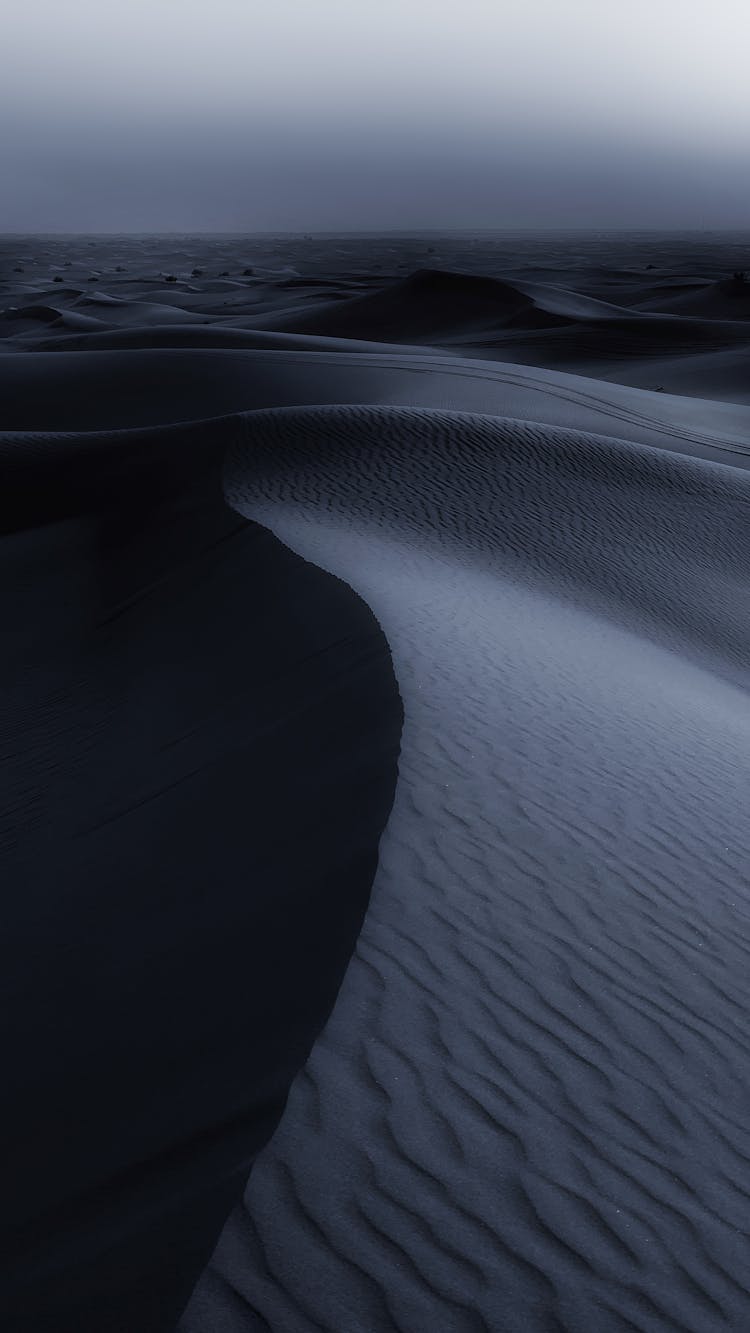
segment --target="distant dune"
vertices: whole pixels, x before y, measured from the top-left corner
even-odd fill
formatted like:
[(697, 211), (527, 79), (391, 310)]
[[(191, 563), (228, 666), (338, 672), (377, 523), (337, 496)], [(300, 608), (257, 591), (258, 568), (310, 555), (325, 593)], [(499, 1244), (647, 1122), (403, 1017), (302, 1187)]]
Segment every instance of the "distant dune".
[(750, 279), (734, 280), (730, 278), (695, 289), (649, 303), (651, 308), (681, 316), (696, 316), (704, 319), (734, 321), (750, 318)]
[(399, 342), (424, 338), (429, 342), (470, 330), (479, 331), (513, 324), (534, 327), (564, 323), (566, 319), (545, 318), (532, 299), (515, 286), (495, 279), (425, 268), (381, 292), (349, 297), (345, 301), (316, 308), (306, 314), (296, 310), (277, 316), (273, 326), (293, 327), (296, 331), (342, 337), (367, 337)]
[(5, 651), (3, 847), (8, 918), (3, 942), (6, 1144), (0, 1299), (6, 1333), (430, 1333), (718, 1333), (748, 1327), (748, 834), (750, 603), (750, 329), (738, 281), (749, 239), (549, 238), (22, 238), (0, 244), (0, 463)]

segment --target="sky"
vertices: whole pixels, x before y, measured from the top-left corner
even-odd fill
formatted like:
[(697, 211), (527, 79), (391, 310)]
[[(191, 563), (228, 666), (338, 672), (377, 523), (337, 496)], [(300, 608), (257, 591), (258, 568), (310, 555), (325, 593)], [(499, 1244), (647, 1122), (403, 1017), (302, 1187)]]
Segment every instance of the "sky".
[(750, 227), (750, 80), (747, 68), (750, 15), (743, 0), (402, 0), (19, 0), (3, 18), (0, 66), (0, 231), (311, 231), (529, 227), (657, 228)]

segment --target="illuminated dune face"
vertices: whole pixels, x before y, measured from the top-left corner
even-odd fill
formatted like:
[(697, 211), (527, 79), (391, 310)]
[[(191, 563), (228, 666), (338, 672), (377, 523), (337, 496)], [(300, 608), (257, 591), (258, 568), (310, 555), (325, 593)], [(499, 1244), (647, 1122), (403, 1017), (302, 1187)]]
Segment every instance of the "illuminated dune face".
[[(747, 851), (743, 815), (750, 735), (739, 708), (747, 678), (747, 474), (598, 437), (488, 418), (374, 408), (251, 414), (245, 443), (230, 458), (226, 482), (232, 501), (304, 556), (350, 582), (368, 600), (389, 638), (405, 708), (399, 787), (384, 839), (370, 912), (331, 1022), (293, 1092), (288, 1116), (249, 1184), (245, 1215), (229, 1231), (215, 1262), (273, 1327), (339, 1326), (348, 1307), (371, 1328), (542, 1329), (554, 1310), (561, 1327), (615, 1329), (648, 1307), (664, 1328), (699, 1328), (708, 1308), (739, 1320), (750, 1301), (734, 1237), (744, 1211), (744, 1149), (746, 901), (736, 893)], [(239, 1254), (267, 1275), (254, 1281)], [(199, 1302), (184, 1327), (199, 1328)]]

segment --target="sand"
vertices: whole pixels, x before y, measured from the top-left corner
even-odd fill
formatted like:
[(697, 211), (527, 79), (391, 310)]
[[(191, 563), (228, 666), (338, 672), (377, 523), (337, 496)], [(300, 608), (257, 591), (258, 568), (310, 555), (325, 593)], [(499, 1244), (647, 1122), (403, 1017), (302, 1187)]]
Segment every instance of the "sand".
[(554, 1333), (736, 1329), (749, 1323), (747, 961), (750, 946), (747, 837), (750, 418), (748, 303), (730, 282), (748, 238), (387, 238), (25, 239), (5, 244), (6, 323), (0, 367), (7, 655), (8, 787), (5, 844), (14, 903), (7, 947), (8, 1142), (14, 1145), (3, 1214), (5, 1326), (17, 1333), (173, 1329), (188, 1333), (428, 1333)]
[(218, 478), (228, 431), (216, 428), (94, 436), (0, 435), (4, 466), (3, 619), (11, 651), (4, 653), (2, 835), (6, 910), (3, 934), (4, 1167), (0, 1304), (2, 1329), (65, 1333), (172, 1329), (233, 1203), (240, 1198), (252, 1161), (277, 1124), (290, 1083), (328, 1014), (365, 913), (380, 833), (392, 801), (402, 711), (386, 642), (371, 614), (343, 583), (330, 579), (225, 507)]

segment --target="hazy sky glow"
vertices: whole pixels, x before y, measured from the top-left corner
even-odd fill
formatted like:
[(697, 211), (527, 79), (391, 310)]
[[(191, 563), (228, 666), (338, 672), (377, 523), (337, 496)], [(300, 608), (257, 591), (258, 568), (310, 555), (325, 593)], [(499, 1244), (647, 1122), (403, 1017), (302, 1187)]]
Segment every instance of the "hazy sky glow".
[(0, 230), (212, 230), (544, 226), (750, 226), (750, 80), (746, 69), (750, 20), (745, 0), (433, 0), (127, 0), (23, 0), (4, 18), (0, 59), (1, 173)]

